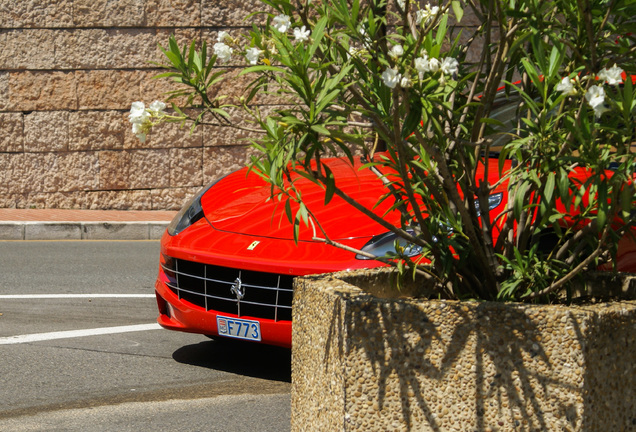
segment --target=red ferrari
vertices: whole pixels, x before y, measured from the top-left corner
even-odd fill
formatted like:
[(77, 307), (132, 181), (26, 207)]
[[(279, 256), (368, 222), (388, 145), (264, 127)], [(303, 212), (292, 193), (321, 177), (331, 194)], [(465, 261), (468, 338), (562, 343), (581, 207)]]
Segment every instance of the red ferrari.
[[(291, 309), (293, 294), (292, 283), (295, 276), (380, 266), (378, 262), (357, 258), (355, 254), (312, 240), (313, 232), (309, 229), (301, 229), (299, 241), (295, 243), (293, 229), (287, 220), (283, 204), (270, 199), (270, 186), (254, 173), (249, 174), (245, 168), (220, 179), (192, 198), (177, 215), (162, 237), (160, 271), (155, 285), (160, 315), (158, 321), (164, 328), (205, 334), (211, 336), (225, 336), (287, 347), (291, 346)], [(346, 203), (335, 198), (325, 208), (324, 191), (306, 182), (303, 196), (312, 209), (320, 208), (318, 215), (330, 237), (355, 248), (379, 248), (393, 245), (393, 239), (381, 237), (387, 231), (354, 210)], [(345, 160), (335, 159), (330, 162), (335, 175), (342, 180), (339, 184), (347, 193), (372, 207), (378, 194), (373, 193), (383, 185), (372, 172), (359, 171)]]
[[(158, 323), (168, 329), (205, 334), (213, 338), (222, 337), (246, 340), (287, 347), (291, 346), (291, 310), (293, 294), (292, 281), (294, 276), (381, 266), (379, 262), (366, 259), (351, 252), (314, 241), (312, 227), (302, 227), (298, 243), (294, 241), (293, 228), (287, 220), (283, 204), (270, 198), (270, 186), (255, 174), (242, 169), (215, 182), (190, 200), (174, 219), (162, 238), (160, 271), (155, 285), (159, 311)], [(312, 210), (331, 239), (360, 250), (382, 255), (395, 247), (396, 237), (336, 197), (328, 205), (324, 206), (324, 191), (309, 182), (301, 185), (305, 202)], [(359, 170), (360, 165), (351, 166), (347, 160), (333, 159), (328, 162), (340, 187), (349, 195), (381, 215), (385, 213), (385, 207), (374, 208), (377, 198), (385, 191), (382, 182), (369, 170)], [(636, 272), (636, 244), (629, 235), (621, 242), (616, 260), (619, 271)], [(507, 193), (504, 184), (490, 195), (489, 206), (494, 216), (506, 207)], [(498, 159), (494, 158), (489, 161), (490, 184), (497, 183), (499, 170)], [(412, 254), (417, 255), (418, 251), (413, 247)]]

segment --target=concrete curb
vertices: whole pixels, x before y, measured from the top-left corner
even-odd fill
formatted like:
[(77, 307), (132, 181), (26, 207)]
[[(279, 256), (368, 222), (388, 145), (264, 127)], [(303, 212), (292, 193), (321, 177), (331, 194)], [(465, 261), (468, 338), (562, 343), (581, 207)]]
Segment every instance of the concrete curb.
[(141, 222), (0, 222), (0, 240), (159, 240), (170, 222)]

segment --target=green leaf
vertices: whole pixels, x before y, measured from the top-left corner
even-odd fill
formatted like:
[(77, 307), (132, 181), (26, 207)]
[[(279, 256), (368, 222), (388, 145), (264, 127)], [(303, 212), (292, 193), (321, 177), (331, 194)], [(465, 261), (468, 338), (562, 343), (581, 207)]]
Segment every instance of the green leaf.
[(312, 30), (312, 43), (308, 51), (309, 58), (313, 58), (313, 57), (321, 42), (324, 34), (324, 31), (328, 21), (328, 17), (324, 16), (318, 21)]
[(312, 125), (311, 128), (311, 130), (320, 134), (328, 136), (330, 135), (330, 131), (322, 125)]
[(564, 206), (565, 204), (567, 209), (570, 204), (572, 198), (570, 192), (570, 182), (567, 173), (564, 169), (560, 169), (558, 181), (558, 186), (559, 196), (563, 202)]
[(285, 203), (285, 213), (289, 222), (292, 223), (293, 223), (293, 216), (291, 206), (289, 198)]
[(303, 223), (307, 226), (308, 224), (309, 214), (306, 206), (301, 200), (299, 203), (299, 207), (296, 218), (300, 221), (305, 222)]
[(514, 195), (513, 200), (514, 198), (513, 207), (513, 212), (515, 219), (519, 219), (524, 208), (526, 200), (526, 194), (530, 189), (531, 183), (527, 181), (522, 181)]
[(316, 114), (320, 113), (326, 106), (328, 104), (341, 93), (339, 89), (335, 89), (329, 93), (321, 99), (320, 99), (315, 111)]
[(489, 124), (500, 127), (504, 127), (505, 125), (504, 123), (499, 120), (492, 118), (481, 118), (480, 120), (482, 123)]
[(287, 71), (286, 69), (278, 67), (266, 65), (255, 65), (257, 66), (253, 66), (243, 69), (239, 74), (239, 76), (241, 76), (249, 73), (262, 72), (268, 71), (278, 73), (286, 73)]
[(562, 63), (563, 57), (561, 50), (555, 44), (552, 48), (549, 61), (548, 74), (544, 79), (551, 80), (556, 75), (560, 68)]
[(300, 226), (300, 221), (297, 219), (296, 219), (293, 224), (293, 234), (294, 242), (297, 246), (298, 243)]
[(446, 36), (448, 18), (448, 14), (444, 14), (440, 20), (437, 29), (435, 40), (438, 46), (442, 45)]
[(223, 76), (227, 73), (227, 70), (221, 70), (217, 72), (216, 72), (210, 76), (205, 86), (206, 89), (213, 85), (217, 84), (219, 82), (226, 77)]
[(596, 217), (598, 227), (602, 227), (606, 224), (607, 218), (607, 214), (605, 208), (599, 207), (598, 211), (597, 212), (597, 219)]
[(152, 79), (170, 78), (177, 77), (181, 77), (181, 75), (180, 73), (172, 72), (167, 72), (163, 73), (153, 76)]
[(169, 60), (176, 69), (181, 69), (184, 64), (183, 63), (180, 53), (176, 53), (168, 51), (164, 53)]
[(451, 6), (455, 15), (457, 23), (458, 23), (462, 20), (463, 14), (463, 9), (459, 0), (452, 0), (451, 2)]
[(530, 62), (527, 58), (521, 59), (524, 69), (532, 81), (535, 86), (540, 89), (542, 88), (542, 80), (539, 76), (536, 69), (534, 64)]
[(209, 111), (219, 115), (229, 120), (230, 118), (230, 114), (226, 111), (220, 108), (210, 108)]
[(324, 165), (323, 168), (325, 169), (326, 181), (325, 201), (324, 202), (326, 206), (332, 199), (336, 189), (335, 182), (335, 178), (332, 171), (330, 170), (328, 166)]
[(622, 217), (626, 220), (630, 217), (630, 213), (632, 210), (632, 206), (634, 198), (636, 192), (635, 188), (633, 184), (624, 184), (620, 194), (620, 201), (622, 213)]
[(408, 138), (416, 129), (419, 125), (421, 121), (422, 117), (422, 104), (410, 104), (410, 110), (402, 126), (401, 136), (403, 140), (404, 139)]
[(193, 40), (190, 45), (190, 46), (188, 54), (188, 58), (187, 67), (191, 69), (195, 63), (194, 60), (196, 56), (195, 47), (196, 42), (197, 41)]
[(550, 172), (546, 181), (544, 188), (544, 197), (547, 202), (548, 207), (552, 201), (553, 195), (555, 191), (555, 174), (552, 172)]
[(600, 231), (605, 225), (607, 221), (608, 207), (608, 186), (606, 182), (601, 182), (598, 187), (598, 199), (597, 222)]

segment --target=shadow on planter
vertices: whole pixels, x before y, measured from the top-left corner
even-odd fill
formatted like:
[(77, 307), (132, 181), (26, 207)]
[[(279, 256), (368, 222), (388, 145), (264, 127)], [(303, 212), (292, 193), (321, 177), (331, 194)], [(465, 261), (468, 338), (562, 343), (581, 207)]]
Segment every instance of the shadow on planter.
[(609, 282), (625, 300), (573, 306), (427, 300), (391, 296), (392, 277), (389, 270), (375, 270), (297, 279), (294, 303), (292, 363), (292, 431), (430, 430), (435, 431), (600, 431), (636, 430), (636, 277), (624, 276)]

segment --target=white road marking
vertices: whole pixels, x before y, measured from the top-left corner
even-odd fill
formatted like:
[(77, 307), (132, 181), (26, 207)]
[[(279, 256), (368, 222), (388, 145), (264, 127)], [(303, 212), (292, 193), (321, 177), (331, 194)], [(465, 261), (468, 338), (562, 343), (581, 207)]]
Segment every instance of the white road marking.
[(34, 342), (70, 338), (123, 333), (161, 329), (162, 327), (156, 323), (148, 324), (124, 326), (110, 327), (81, 330), (63, 331), (55, 332), (20, 335), (0, 338), (0, 345), (27, 343)]
[(0, 299), (66, 299), (89, 298), (89, 299), (96, 298), (155, 298), (156, 294), (19, 294), (17, 295), (0, 295)]

